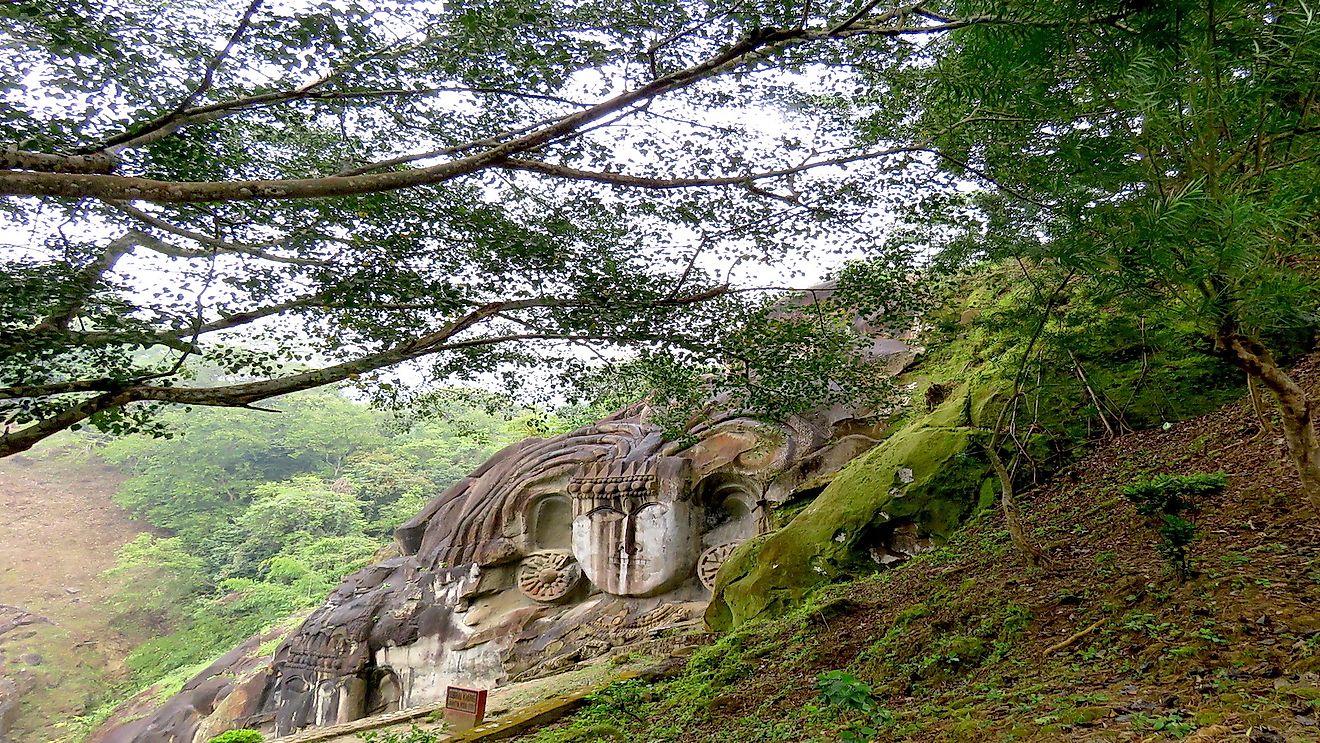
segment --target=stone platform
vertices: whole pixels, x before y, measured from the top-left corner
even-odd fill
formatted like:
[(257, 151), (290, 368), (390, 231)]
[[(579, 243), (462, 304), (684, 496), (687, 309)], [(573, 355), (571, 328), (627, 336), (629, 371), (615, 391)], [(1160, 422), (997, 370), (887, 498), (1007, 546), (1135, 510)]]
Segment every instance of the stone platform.
[[(486, 722), (470, 730), (441, 735), (439, 741), (468, 741), (505, 739), (556, 721), (574, 712), (585, 703), (586, 697), (614, 682), (634, 677), (644, 668), (655, 663), (655, 658), (645, 658), (621, 664), (600, 663), (544, 678), (511, 684), (491, 690)], [(314, 728), (294, 734), (271, 739), (271, 743), (359, 743), (359, 734), (367, 731), (405, 733), (415, 726), (426, 730), (441, 731), (445, 723), (436, 721), (443, 713), (443, 702), (374, 716), (336, 725)]]

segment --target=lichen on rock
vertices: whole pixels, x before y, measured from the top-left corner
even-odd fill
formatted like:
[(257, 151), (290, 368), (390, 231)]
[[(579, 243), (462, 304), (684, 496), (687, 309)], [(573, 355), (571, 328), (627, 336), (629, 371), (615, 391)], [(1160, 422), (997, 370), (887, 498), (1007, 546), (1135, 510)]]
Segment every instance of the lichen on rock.
[(798, 602), (814, 587), (851, 573), (869, 562), (868, 547), (884, 529), (912, 523), (920, 534), (938, 539), (947, 538), (978, 501), (989, 467), (978, 447), (984, 432), (969, 426), (930, 426), (930, 417), (948, 412), (945, 408), (964, 404), (955, 394), (930, 416), (923, 417), (898, 430), (878, 446), (848, 465), (807, 508), (781, 529), (745, 544), (731, 555), (720, 572), (705, 619), (712, 628), (725, 630), (758, 618), (780, 614)]

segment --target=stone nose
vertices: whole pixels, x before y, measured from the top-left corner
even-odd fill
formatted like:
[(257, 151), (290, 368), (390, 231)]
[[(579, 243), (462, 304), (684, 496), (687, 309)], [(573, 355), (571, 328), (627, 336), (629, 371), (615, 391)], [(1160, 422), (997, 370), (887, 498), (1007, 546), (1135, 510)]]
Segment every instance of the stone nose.
[(638, 551), (638, 547), (636, 537), (636, 529), (635, 518), (629, 516), (626, 521), (625, 530), (623, 540), (623, 553), (629, 556), (635, 555)]

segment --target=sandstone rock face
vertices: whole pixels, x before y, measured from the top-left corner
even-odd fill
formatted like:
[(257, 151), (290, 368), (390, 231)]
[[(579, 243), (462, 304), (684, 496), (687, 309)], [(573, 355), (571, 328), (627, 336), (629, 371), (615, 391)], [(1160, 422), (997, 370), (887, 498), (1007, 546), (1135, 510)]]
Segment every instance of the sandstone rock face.
[(531, 438), (507, 448), (435, 499), (395, 533), (401, 555), (354, 573), (283, 642), (265, 665), (242, 647), (187, 684), (182, 692), (139, 720), (98, 731), (93, 743), (192, 743), (234, 727), (252, 727), (277, 735), (441, 700), (448, 685), (486, 687), (556, 672), (674, 626), (700, 622), (718, 568), (738, 544), (768, 530), (767, 508), (805, 490), (819, 488), (847, 462), (876, 444), (871, 425), (838, 408), (778, 425), (731, 416), (694, 426), (682, 444), (667, 440), (638, 405), (580, 430), (547, 439)]
[(727, 631), (748, 622), (781, 614), (796, 606), (813, 588), (857, 570), (859, 562), (868, 561), (881, 568), (893, 565), (932, 547), (931, 538), (945, 539), (980, 502), (993, 502), (997, 481), (982, 450), (1007, 392), (1005, 385), (948, 384), (948, 394), (932, 411), (916, 415), (873, 448), (846, 465), (826, 488), (785, 527), (732, 551), (704, 615), (708, 626)]

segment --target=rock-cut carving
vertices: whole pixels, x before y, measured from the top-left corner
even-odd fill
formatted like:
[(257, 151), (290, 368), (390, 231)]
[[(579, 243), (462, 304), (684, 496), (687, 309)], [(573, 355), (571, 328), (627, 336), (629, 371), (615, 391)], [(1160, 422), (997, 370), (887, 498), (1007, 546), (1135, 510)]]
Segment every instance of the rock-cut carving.
[[(163, 705), (145, 696), (110, 725), (92, 735), (87, 743), (196, 743), (229, 728), (252, 727), (274, 736), (441, 701), (448, 685), (486, 687), (563, 670), (629, 643), (647, 641), (701, 616), (719, 567), (737, 544), (763, 531), (768, 523), (766, 509), (824, 484), (847, 463), (874, 445), (881, 433), (871, 417), (836, 407), (776, 424), (730, 414), (706, 418), (669, 440), (645, 404), (638, 404), (578, 430), (549, 438), (531, 438), (505, 448), (465, 478), (437, 496), (394, 534), (400, 554), (350, 575), (267, 660), (257, 656), (258, 638), (214, 664)], [(896, 371), (912, 356), (898, 340), (891, 367)]]
[(702, 585), (708, 590), (713, 590), (717, 573), (719, 569), (741, 542), (735, 542), (723, 543), (710, 548), (703, 552), (698, 561), (697, 568), (697, 575)]
[(646, 459), (605, 461), (587, 465), (572, 475), (567, 488), (573, 500), (572, 545), (589, 579), (604, 592), (619, 596), (651, 596), (675, 588), (690, 576), (697, 554), (700, 512), (689, 499), (690, 462), (680, 457), (652, 457)]
[(582, 570), (573, 554), (565, 551), (544, 551), (529, 555), (518, 567), (517, 584), (522, 594), (538, 602), (553, 603), (561, 601), (570, 595), (582, 581)]

